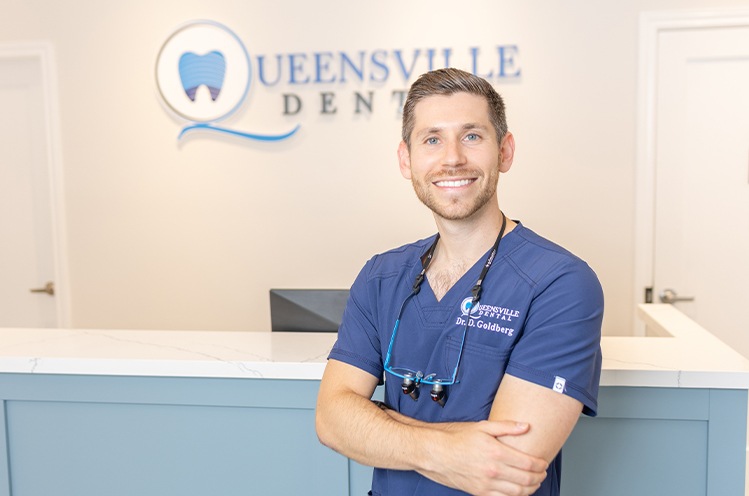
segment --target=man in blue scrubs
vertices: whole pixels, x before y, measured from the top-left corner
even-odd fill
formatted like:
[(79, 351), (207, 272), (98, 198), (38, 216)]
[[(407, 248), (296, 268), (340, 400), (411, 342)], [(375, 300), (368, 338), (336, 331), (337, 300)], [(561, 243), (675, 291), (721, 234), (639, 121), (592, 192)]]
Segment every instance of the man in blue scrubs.
[[(596, 274), (583, 261), (503, 214), (499, 207), (497, 189), (500, 174), (511, 169), (516, 142), (507, 127), (502, 99), (486, 80), (456, 69), (442, 69), (423, 74), (411, 87), (404, 107), (402, 138), (398, 151), (401, 174), (411, 181), (418, 197), (433, 213), (439, 234), (370, 258), (354, 282), (338, 336), (322, 379), (317, 408), (317, 431), (321, 442), (357, 462), (376, 467), (372, 484), (372, 495), (558, 495), (561, 470), (560, 450), (581, 413), (595, 416), (601, 363), (600, 342), (603, 296)], [(383, 374), (385, 379), (385, 402), (369, 401)]]

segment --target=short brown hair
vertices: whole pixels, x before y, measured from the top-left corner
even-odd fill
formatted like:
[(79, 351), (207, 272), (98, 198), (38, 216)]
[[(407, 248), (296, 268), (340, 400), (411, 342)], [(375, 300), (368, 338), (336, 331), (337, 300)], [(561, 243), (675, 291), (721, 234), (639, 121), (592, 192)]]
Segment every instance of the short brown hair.
[(498, 143), (500, 143), (508, 130), (504, 103), (501, 97), (494, 89), (488, 81), (465, 71), (453, 68), (444, 68), (435, 70), (422, 74), (412, 85), (409, 91), (403, 108), (402, 127), (402, 139), (410, 149), (410, 140), (414, 125), (414, 109), (419, 102), (427, 97), (436, 95), (447, 96), (461, 92), (482, 96), (486, 99), (489, 109), (489, 118), (495, 129)]

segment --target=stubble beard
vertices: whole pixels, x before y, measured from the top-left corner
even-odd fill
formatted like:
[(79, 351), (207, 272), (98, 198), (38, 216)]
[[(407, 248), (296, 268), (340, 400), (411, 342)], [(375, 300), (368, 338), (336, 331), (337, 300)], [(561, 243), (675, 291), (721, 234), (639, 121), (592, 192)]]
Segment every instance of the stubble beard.
[[(499, 173), (491, 174), (485, 185), (475, 197), (466, 200), (455, 198), (446, 203), (440, 201), (429, 188), (432, 182), (440, 179), (447, 180), (458, 180), (467, 175), (442, 174), (425, 178), (424, 180), (418, 180), (412, 176), (412, 185), (419, 200), (436, 215), (447, 220), (463, 220), (469, 218), (481, 209), (495, 196)], [(478, 180), (482, 179), (482, 175), (475, 176)]]

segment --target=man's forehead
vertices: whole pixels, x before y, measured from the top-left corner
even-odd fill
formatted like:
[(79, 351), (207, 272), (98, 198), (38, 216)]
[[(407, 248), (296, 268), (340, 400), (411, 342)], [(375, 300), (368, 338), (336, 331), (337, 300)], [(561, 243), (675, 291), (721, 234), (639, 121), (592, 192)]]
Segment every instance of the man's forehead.
[(431, 95), (422, 99), (414, 107), (414, 130), (450, 124), (463, 126), (465, 124), (470, 123), (477, 127), (491, 126), (488, 103), (484, 97), (466, 92), (459, 92), (449, 95)]

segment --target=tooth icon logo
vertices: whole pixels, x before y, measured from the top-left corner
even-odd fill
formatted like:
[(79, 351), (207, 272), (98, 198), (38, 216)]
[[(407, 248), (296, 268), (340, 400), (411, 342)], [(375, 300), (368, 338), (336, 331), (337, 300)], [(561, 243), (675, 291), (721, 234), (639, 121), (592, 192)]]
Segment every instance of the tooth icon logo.
[(191, 52), (184, 53), (179, 60), (179, 72), (182, 85), (186, 94), (191, 101), (195, 102), (196, 92), (199, 86), (205, 85), (209, 91), (212, 100), (216, 101), (221, 91), (224, 81), (226, 69), (226, 65), (225, 58), (221, 52), (214, 50), (207, 54), (201, 56)]
[(177, 118), (187, 121), (179, 134), (180, 140), (187, 132), (200, 131), (228, 134), (242, 138), (265, 141), (278, 141), (292, 136), (299, 128), (298, 124), (292, 131), (279, 134), (250, 133), (228, 128), (218, 123), (234, 114), (244, 103), (251, 87), (252, 73), (249, 54), (241, 40), (226, 26), (211, 20), (190, 21), (178, 28), (165, 42), (159, 52), (156, 63), (155, 78), (162, 101)]

